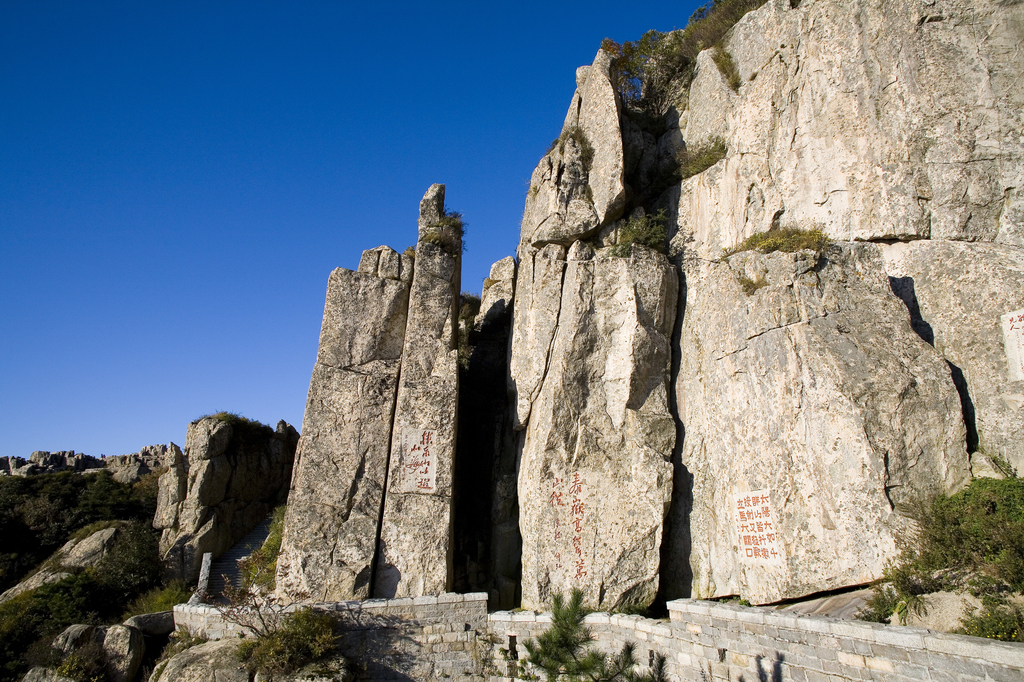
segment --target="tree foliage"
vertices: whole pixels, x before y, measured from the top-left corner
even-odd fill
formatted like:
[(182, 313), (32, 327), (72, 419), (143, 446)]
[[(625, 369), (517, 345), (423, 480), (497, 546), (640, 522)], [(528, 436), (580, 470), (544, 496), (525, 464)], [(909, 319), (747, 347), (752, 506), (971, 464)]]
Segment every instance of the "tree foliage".
[(641, 674), (636, 670), (635, 645), (630, 642), (625, 643), (618, 654), (610, 656), (588, 646), (594, 640), (591, 630), (582, 623), (588, 612), (583, 603), (583, 592), (577, 588), (573, 588), (568, 603), (560, 593), (553, 596), (552, 611), (552, 626), (534, 640), (524, 642), (530, 664), (544, 671), (548, 682), (562, 681), (569, 682), (609, 682), (615, 680), (623, 680), (629, 682), (659, 682), (665, 679), (665, 658), (659, 655), (650, 671)]

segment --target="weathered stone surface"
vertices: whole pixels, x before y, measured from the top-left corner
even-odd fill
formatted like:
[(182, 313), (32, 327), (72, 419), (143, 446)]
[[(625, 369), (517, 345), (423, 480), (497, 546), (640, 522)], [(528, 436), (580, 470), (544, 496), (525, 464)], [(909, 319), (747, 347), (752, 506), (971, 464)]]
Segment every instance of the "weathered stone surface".
[(565, 268), (565, 248), (551, 243), (539, 251), (525, 249), (522, 253), (516, 284), (517, 303), (514, 309), (514, 330), (510, 363), (510, 390), (516, 397), (516, 429), (523, 428), (541, 388), (541, 383), (546, 373), (551, 344), (559, 316), (563, 275)]
[(369, 597), (371, 574), (384, 488), (399, 369), (406, 328), (409, 285), (400, 279), (378, 277), (381, 250), (372, 250), (372, 258), (364, 254), (367, 272), (336, 269), (329, 279), (318, 353), (311, 381), (277, 569), (278, 594), (292, 600), (326, 601)]
[(684, 140), (688, 149), (698, 149), (716, 137), (724, 138), (727, 134), (729, 125), (728, 116), (735, 93), (731, 90), (714, 61), (712, 55), (716, 47), (699, 53), (697, 57), (694, 74), (689, 93), (689, 107), (685, 124)]
[[(520, 415), (528, 417), (522, 437), (518, 490), (522, 536), (522, 604), (529, 609), (546, 605), (553, 593), (581, 586), (589, 603), (605, 609), (628, 603), (648, 604), (657, 592), (662, 526), (671, 494), (672, 468), (669, 459), (677, 434), (668, 404), (669, 343), (674, 319), (678, 284), (675, 271), (662, 255), (636, 247), (631, 258), (583, 259), (585, 252), (575, 247), (570, 252), (580, 259), (563, 262), (535, 256), (532, 266), (523, 261), (517, 289), (516, 317), (527, 322), (516, 329), (513, 344), (513, 383), (519, 391)], [(534, 277), (534, 283), (550, 284), (554, 294), (541, 296), (529, 278), (539, 265), (555, 272), (548, 280)], [(515, 360), (536, 347), (535, 364)], [(537, 344), (539, 330), (551, 341)], [(525, 299), (518, 297), (522, 289), (532, 290)]]
[[(524, 243), (540, 247), (547, 243), (569, 244), (619, 217), (624, 207), (625, 196), (623, 144), (619, 120), (620, 102), (613, 83), (612, 60), (609, 53), (600, 49), (592, 65), (584, 71), (577, 71), (578, 90), (572, 98), (559, 141), (539, 163), (532, 176), (522, 223), (522, 238)], [(571, 133), (580, 130), (587, 143), (582, 143)]]
[(1008, 367), (1000, 316), (1024, 308), (1024, 249), (1004, 245), (930, 240), (881, 247), (894, 292), (908, 304), (920, 335), (950, 362), (961, 393), (971, 449), (977, 447), (989, 455), (1003, 458), (1024, 473), (1024, 444), (1019, 435), (1024, 431), (1024, 381), (1014, 379)]
[(132, 682), (137, 674), (145, 652), (145, 647), (143, 635), (139, 630), (125, 625), (112, 625), (107, 627), (103, 642), (104, 661), (107, 677), (112, 682)]
[(0, 595), (0, 604), (19, 595), (47, 584), (55, 583), (71, 575), (73, 571), (97, 565), (102, 558), (108, 554), (113, 545), (120, 527), (120, 523), (113, 527), (99, 530), (82, 539), (71, 539), (52, 555), (41, 570), (15, 585)]
[(54, 650), (65, 656), (86, 645), (94, 642), (101, 645), (106, 635), (106, 628), (83, 624), (70, 625), (54, 639), (51, 646)]
[(176, 444), (170, 443), (162, 464), (166, 469), (158, 480), (158, 488), (157, 509), (153, 524), (155, 528), (166, 529), (174, 527), (177, 523), (179, 507), (186, 497), (188, 488), (187, 468), (183, 454)]
[(491, 267), (488, 279), (483, 284), (480, 309), (474, 322), (475, 328), (480, 329), (505, 321), (511, 311), (512, 301), (514, 293), (516, 266), (515, 259), (510, 256), (495, 263)]
[(170, 658), (162, 670), (158, 669), (149, 682), (249, 682), (250, 678), (245, 668), (240, 666), (237, 659), (238, 640), (216, 640), (192, 647)]
[[(1020, 43), (1024, 42), (1024, 5), (993, 1), (941, 0), (925, 5), (908, 1), (870, 0), (851, 12), (847, 3), (830, 0), (809, 3), (770, 2), (740, 20), (724, 43), (738, 67), (743, 82), (727, 113), (729, 156), (716, 167), (713, 179), (697, 175), (680, 187), (678, 249), (688, 245), (703, 257), (717, 257), (721, 250), (775, 223), (785, 227), (820, 227), (836, 239), (962, 239), (1024, 244), (1024, 91), (1016, 81), (1021, 69)], [(692, 119), (708, 109), (691, 90)], [(687, 126), (687, 142), (699, 134), (696, 123)], [(699, 77), (693, 88), (703, 89)]]
[(22, 678), (22, 682), (76, 682), (73, 678), (66, 677), (58, 674), (55, 670), (41, 667), (34, 667)]
[(100, 530), (79, 541), (70, 541), (61, 550), (60, 564), (65, 567), (85, 568), (96, 565), (110, 550), (120, 527), (114, 527)]
[(124, 621), (123, 625), (137, 629), (147, 636), (165, 636), (171, 634), (175, 629), (173, 611), (165, 611), (136, 615)]
[[(675, 531), (666, 551), (666, 595), (689, 593), (700, 598), (739, 594), (759, 604), (879, 579), (887, 561), (897, 556), (897, 542), (913, 524), (911, 517), (920, 501), (933, 494), (954, 492), (970, 479), (959, 399), (944, 359), (914, 333), (905, 307), (891, 293), (877, 246), (847, 246), (831, 248), (821, 262), (813, 252), (760, 254), (746, 251), (718, 263), (692, 259), (685, 263), (686, 297), (680, 343), (681, 362), (675, 387), (679, 415), (685, 427), (682, 458), (690, 496), (673, 517)], [(779, 554), (763, 559), (747, 558), (748, 536)], [(737, 509), (737, 497), (763, 490), (759, 505)], [(748, 296), (741, 287), (743, 277), (757, 289)]]
[[(229, 548), (246, 534), (286, 497), (298, 435), (294, 428), (282, 421), (278, 423), (276, 431), (256, 422), (213, 416), (200, 419), (189, 424), (182, 467), (173, 466), (162, 476), (160, 502), (166, 505), (157, 509), (154, 525), (163, 529), (160, 550), (169, 576), (196, 580), (203, 554), (209, 551), (215, 556)], [(181, 467), (187, 472), (186, 495), (175, 506), (173, 501), (180, 494)], [(170, 525), (163, 525), (172, 519), (176, 521)]]
[[(452, 560), (452, 527), (451, 510), (458, 399), (457, 322), (460, 289), (461, 235), (451, 231), (438, 235), (437, 220), (444, 215), (444, 185), (432, 185), (421, 202), (416, 262), (409, 294), (408, 314), (390, 444), (391, 450), (386, 493), (380, 531), (379, 558), (374, 575), (374, 597), (400, 597), (440, 594), (450, 587)], [(432, 235), (438, 236), (447, 247), (424, 240)]]

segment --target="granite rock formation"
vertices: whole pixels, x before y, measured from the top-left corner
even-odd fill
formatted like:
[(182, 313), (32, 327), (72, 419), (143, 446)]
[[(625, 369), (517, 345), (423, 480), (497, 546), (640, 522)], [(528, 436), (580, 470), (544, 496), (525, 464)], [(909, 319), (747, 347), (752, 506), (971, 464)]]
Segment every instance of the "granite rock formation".
[(358, 272), (338, 268), (330, 275), (317, 359), (312, 376), (285, 521), (285, 530), (278, 562), (277, 583), (279, 594), (291, 600), (338, 600), (368, 597), (386, 479), (396, 391), (406, 329), (411, 260), (385, 247), (365, 252)]
[[(680, 418), (686, 429), (681, 462), (693, 479), (688, 524), (693, 597), (705, 598), (738, 594), (761, 604), (871, 581), (879, 576), (913, 526), (913, 518), (932, 495), (957, 491), (970, 477), (959, 397), (943, 357), (912, 331), (905, 307), (892, 295), (877, 246), (835, 247), (822, 256), (810, 251), (768, 254), (742, 252), (717, 263), (687, 260), (685, 314), (679, 343), (681, 362), (675, 387)], [(670, 571), (686, 562), (669, 559), (668, 591), (684, 592), (687, 586), (674, 584), (685, 571)], [(740, 286), (743, 278), (762, 284), (750, 294)], [(668, 557), (683, 559), (672, 542)], [(757, 504), (745, 503), (754, 494)]]
[[(277, 576), (278, 595), (290, 600), (335, 599), (374, 596), (416, 596), (444, 592), (450, 584), (452, 559), (451, 512), (458, 390), (456, 318), (458, 314), (461, 256), (461, 227), (445, 209), (443, 184), (431, 185), (420, 204), (417, 245), (414, 259), (383, 247), (364, 253), (357, 273), (339, 269), (331, 275), (316, 365), (311, 382), (298, 465), (292, 485)], [(322, 481), (340, 479), (328, 490)]]
[(687, 145), (701, 143), (709, 128), (726, 139), (729, 154), (714, 170), (682, 182), (678, 202), (680, 236), (704, 257), (716, 258), (721, 250), (775, 224), (784, 227), (819, 226), (837, 240), (914, 239), (923, 238), (991, 241), (1024, 247), (1024, 161), (1024, 92), (1019, 86), (1022, 7), (1014, 3), (939, 0), (927, 4), (870, 0), (853, 12), (847, 3), (830, 0), (811, 3), (770, 2), (740, 19), (723, 44), (735, 61), (742, 83), (735, 95), (705, 83), (718, 76), (709, 58), (698, 59), (698, 73), (683, 118), (695, 121), (685, 127)]
[(160, 550), (168, 576), (191, 580), (197, 579), (204, 552), (220, 554), (244, 536), (276, 506), (285, 501), (289, 483), (298, 435), (294, 428), (280, 420), (276, 429), (230, 415), (203, 417), (189, 424), (184, 455), (175, 447), (169, 448), (167, 456), (168, 470), (160, 477), (158, 505), (153, 525), (162, 531)]
[(677, 431), (669, 409), (668, 388), (671, 332), (676, 310), (677, 276), (665, 257), (637, 246), (629, 258), (599, 257), (584, 242), (575, 242), (567, 253), (552, 244), (539, 251), (523, 248), (517, 284), (511, 372), (521, 433), (518, 490), (522, 539), (522, 605), (536, 608), (548, 603), (552, 594), (581, 586), (589, 602), (603, 608), (651, 602), (657, 591), (662, 522), (668, 510), (672, 484), (671, 455)]
[(72, 538), (53, 554), (40, 570), (23, 580), (0, 595), (0, 604), (19, 595), (46, 584), (55, 583), (69, 576), (74, 572), (95, 566), (112, 550), (122, 524), (118, 524), (99, 530), (81, 539)]

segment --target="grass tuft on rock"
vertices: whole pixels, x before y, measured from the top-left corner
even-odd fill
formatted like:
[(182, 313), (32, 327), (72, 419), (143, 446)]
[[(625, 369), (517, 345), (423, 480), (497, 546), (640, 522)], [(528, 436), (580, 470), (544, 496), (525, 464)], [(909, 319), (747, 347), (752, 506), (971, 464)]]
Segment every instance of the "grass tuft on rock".
[(812, 250), (820, 253), (832, 242), (821, 230), (777, 229), (753, 235), (735, 247), (723, 250), (723, 256), (728, 256), (745, 251), (758, 251), (765, 254), (777, 251), (792, 253), (804, 250)]
[(664, 208), (657, 213), (627, 220), (619, 232), (618, 243), (610, 249), (610, 254), (617, 257), (630, 257), (633, 245), (642, 246), (665, 254), (667, 250), (667, 239), (665, 226), (666, 218)]

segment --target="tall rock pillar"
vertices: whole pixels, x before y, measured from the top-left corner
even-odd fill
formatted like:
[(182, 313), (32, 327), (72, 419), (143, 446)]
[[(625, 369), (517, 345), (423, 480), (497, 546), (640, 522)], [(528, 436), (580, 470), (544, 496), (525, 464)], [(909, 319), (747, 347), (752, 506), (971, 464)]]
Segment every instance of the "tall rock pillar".
[(292, 601), (341, 600), (370, 597), (372, 567), (387, 472), (389, 448), (406, 327), (412, 260), (384, 246), (364, 252), (358, 272), (338, 268), (330, 274), (318, 353), (310, 385), (277, 570), (278, 594)]
[(446, 214), (444, 206), (444, 185), (436, 184), (429, 189), (420, 204), (419, 230), (415, 266), (409, 297), (408, 317), (390, 446), (391, 452), (373, 593), (379, 597), (401, 597), (437, 594), (447, 591), (451, 579), (452, 523), (451, 508), (458, 397), (457, 319), (459, 299), (462, 238), (461, 220)]

